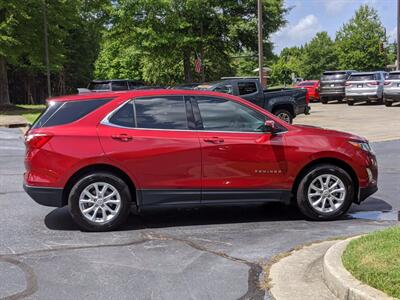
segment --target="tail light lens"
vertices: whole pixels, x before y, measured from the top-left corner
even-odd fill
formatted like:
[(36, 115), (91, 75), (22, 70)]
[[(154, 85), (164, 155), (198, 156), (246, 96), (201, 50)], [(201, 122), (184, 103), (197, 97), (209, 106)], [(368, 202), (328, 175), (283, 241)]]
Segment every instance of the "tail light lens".
[(351, 86), (352, 84), (347, 82), (346, 81), (345, 86)]
[(392, 83), (390, 81), (386, 81), (385, 80), (384, 85), (390, 85)]
[(369, 86), (375, 86), (379, 85), (379, 82), (377, 81), (373, 81), (375, 82), (370, 82), (366, 84)]
[(52, 138), (52, 135), (51, 134), (43, 133), (36, 134), (28, 133), (25, 137), (25, 143), (27, 147), (32, 148), (40, 149), (41, 148)]

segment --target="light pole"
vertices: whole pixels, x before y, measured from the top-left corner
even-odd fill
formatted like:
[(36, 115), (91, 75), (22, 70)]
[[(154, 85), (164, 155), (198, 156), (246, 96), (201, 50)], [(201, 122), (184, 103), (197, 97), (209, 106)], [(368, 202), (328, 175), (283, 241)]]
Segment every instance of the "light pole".
[(263, 85), (263, 58), (264, 60), (263, 53), (263, 28), (262, 9), (262, 0), (258, 0), (258, 6), (257, 4), (258, 10), (258, 56), (259, 76), (259, 80), (261, 85)]
[(47, 9), (46, 0), (43, 0), (43, 13), (44, 33), (44, 42), (45, 58), (46, 70), (47, 84), (48, 97), (51, 97), (51, 89), (50, 70), (49, 54), (48, 37), (48, 28)]
[(400, 70), (400, 46), (399, 48), (400, 42), (400, 0), (398, 0), (397, 3), (397, 60), (396, 69), (399, 70)]

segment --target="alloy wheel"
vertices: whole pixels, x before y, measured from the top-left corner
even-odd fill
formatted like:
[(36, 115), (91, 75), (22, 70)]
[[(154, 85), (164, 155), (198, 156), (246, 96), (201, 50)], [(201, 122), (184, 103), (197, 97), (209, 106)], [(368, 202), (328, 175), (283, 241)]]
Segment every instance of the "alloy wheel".
[(87, 186), (81, 193), (79, 199), (79, 208), (83, 216), (88, 220), (92, 222), (104, 224), (109, 222), (115, 218), (118, 214), (121, 208), (121, 197), (117, 189), (112, 185), (108, 183), (102, 182), (96, 182)]
[(337, 211), (344, 204), (347, 192), (344, 184), (342, 180), (336, 176), (331, 174), (325, 174), (319, 176), (312, 181), (308, 189), (307, 197), (309, 202), (313, 208), (315, 210), (322, 213), (332, 213)]

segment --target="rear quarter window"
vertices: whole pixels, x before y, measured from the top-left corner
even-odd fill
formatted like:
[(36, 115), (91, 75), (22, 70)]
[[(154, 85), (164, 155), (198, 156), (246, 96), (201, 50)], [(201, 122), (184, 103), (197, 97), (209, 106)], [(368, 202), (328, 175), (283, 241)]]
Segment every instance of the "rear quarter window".
[(32, 128), (39, 128), (62, 125), (68, 124), (78, 120), (82, 118), (91, 112), (95, 110), (112, 99), (86, 99), (88, 100), (77, 101), (55, 102), (51, 102), (48, 107), (45, 111), (38, 119), (33, 125)]

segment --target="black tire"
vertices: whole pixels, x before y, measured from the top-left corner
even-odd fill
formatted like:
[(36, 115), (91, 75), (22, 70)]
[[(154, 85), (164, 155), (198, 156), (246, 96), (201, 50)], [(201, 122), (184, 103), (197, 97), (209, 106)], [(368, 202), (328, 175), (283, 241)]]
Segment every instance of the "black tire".
[(384, 103), (386, 107), (388, 107), (392, 106), (393, 102), (389, 101), (385, 101)]
[(290, 111), (289, 111), (285, 109), (278, 109), (274, 111), (274, 115), (286, 122), (290, 124), (292, 124), (293, 120), (293, 116)]
[(321, 98), (320, 100), (322, 104), (327, 104), (328, 102), (329, 101), (325, 98)]
[[(87, 231), (105, 231), (114, 230), (124, 223), (129, 215), (130, 210), (131, 194), (128, 185), (120, 178), (112, 173), (104, 172), (87, 174), (75, 183), (71, 190), (69, 197), (69, 208), (72, 218), (81, 229)], [(104, 223), (98, 223), (88, 220), (82, 213), (79, 207), (79, 199), (83, 190), (91, 184), (96, 183), (97, 182), (103, 182), (112, 185), (119, 193), (121, 200), (121, 205), (117, 214), (110, 220)]]
[(354, 102), (349, 100), (347, 100), (347, 103), (349, 106), (353, 106), (354, 104)]
[[(347, 212), (353, 202), (355, 195), (354, 183), (349, 174), (344, 170), (336, 165), (326, 164), (321, 164), (311, 168), (301, 180), (297, 190), (297, 204), (301, 212), (308, 218), (314, 220), (319, 220), (323, 221), (328, 220), (333, 220), (338, 218)], [(308, 199), (308, 189), (314, 179), (321, 175), (326, 175), (333, 175), (339, 178), (343, 183), (346, 190), (346, 195), (344, 201), (341, 206), (332, 212), (321, 212), (312, 207), (312, 206)]]

